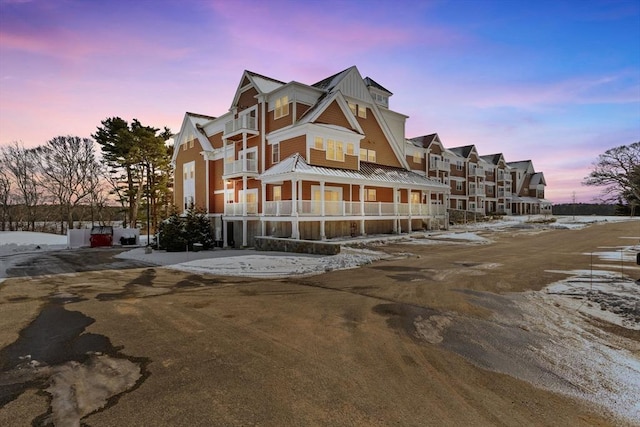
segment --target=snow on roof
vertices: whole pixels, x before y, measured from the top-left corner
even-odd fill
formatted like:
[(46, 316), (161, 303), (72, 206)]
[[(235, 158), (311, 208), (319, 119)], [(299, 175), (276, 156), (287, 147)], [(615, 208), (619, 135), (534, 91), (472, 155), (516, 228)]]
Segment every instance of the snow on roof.
[(546, 185), (546, 183), (543, 174), (540, 172), (536, 173), (534, 173), (531, 177), (530, 182), (530, 186), (545, 185)]
[(365, 77), (364, 80), (366, 86), (369, 87), (373, 87), (388, 94), (389, 95), (394, 95), (390, 91), (379, 84), (369, 77)]
[(354, 170), (324, 167), (309, 165), (299, 153), (296, 153), (274, 166), (261, 175), (260, 179), (264, 180), (269, 178), (276, 177), (282, 179), (282, 175), (289, 174), (298, 174), (331, 177), (332, 179), (347, 180), (354, 182), (375, 182), (387, 184), (398, 184), (411, 185), (436, 188), (444, 190), (450, 188), (449, 187), (436, 181), (422, 176), (416, 173), (400, 168), (366, 162), (360, 162), (360, 170)]
[(352, 69), (356, 66), (352, 66), (344, 70), (322, 80), (312, 85), (314, 87), (325, 90), (329, 91), (338, 84), (341, 79)]
[(455, 147), (448, 149), (451, 152), (459, 156), (461, 156), (465, 158), (469, 157), (470, 153), (475, 149), (475, 145), (466, 145), (468, 146)]

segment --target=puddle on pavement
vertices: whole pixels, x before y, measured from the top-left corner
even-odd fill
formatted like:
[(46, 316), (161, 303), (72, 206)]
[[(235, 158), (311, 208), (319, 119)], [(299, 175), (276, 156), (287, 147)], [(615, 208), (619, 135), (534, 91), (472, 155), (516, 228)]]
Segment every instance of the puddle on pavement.
[[(85, 329), (96, 321), (80, 312), (67, 310), (64, 303), (80, 301), (78, 297), (66, 294), (53, 296), (35, 319), (21, 331), (16, 341), (0, 350), (0, 408), (17, 398), (28, 389), (38, 389), (50, 395), (50, 411), (33, 419), (32, 425), (79, 425), (81, 418), (97, 410), (114, 405), (120, 394), (130, 391), (140, 385), (147, 377), (146, 367), (149, 359), (124, 356), (118, 347), (113, 346), (108, 337), (99, 334), (85, 333)], [(75, 396), (75, 389), (85, 390), (82, 396)]]

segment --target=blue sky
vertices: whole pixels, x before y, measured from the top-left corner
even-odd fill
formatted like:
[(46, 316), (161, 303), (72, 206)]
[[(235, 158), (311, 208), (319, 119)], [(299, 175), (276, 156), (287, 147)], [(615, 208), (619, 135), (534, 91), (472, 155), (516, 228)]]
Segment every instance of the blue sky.
[(20, 140), (27, 146), (39, 145), (58, 135), (90, 136), (104, 118), (118, 116), (158, 127), (167, 126), (177, 132), (186, 111), (219, 116), (227, 111), (244, 68), (281, 80), (311, 84), (352, 65), (393, 92), (390, 108), (408, 115), (406, 137), (437, 132), (447, 147), (475, 144), (481, 155), (503, 152), (508, 161), (531, 159), (537, 170), (546, 173), (547, 197), (557, 203), (571, 201), (574, 191), (579, 202), (591, 202), (599, 190), (580, 185), (592, 162), (606, 149), (640, 140), (640, 1), (462, 0), (438, 1), (162, 1), (0, 0), (0, 145)]

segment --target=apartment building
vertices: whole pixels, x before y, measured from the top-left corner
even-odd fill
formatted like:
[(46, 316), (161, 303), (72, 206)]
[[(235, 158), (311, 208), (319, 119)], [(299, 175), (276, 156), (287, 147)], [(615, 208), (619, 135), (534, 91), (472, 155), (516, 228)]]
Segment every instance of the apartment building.
[(536, 172), (531, 161), (507, 162), (502, 153), (480, 155), (474, 144), (446, 149), (437, 133), (406, 139), (407, 160), (414, 158), (412, 170), (450, 186), (449, 201), (441, 200), (447, 209), (471, 212), (482, 215), (501, 214), (511, 215), (538, 214), (551, 214), (552, 203), (544, 198), (546, 183), (542, 172)]
[(310, 85), (294, 81), (285, 82), (248, 71), (243, 72), (228, 112), (216, 117), (186, 112), (180, 131), (176, 136), (172, 162), (175, 172), (174, 202), (181, 211), (195, 206), (205, 210), (212, 219), (217, 238), (226, 246), (250, 246), (255, 236), (267, 236), (319, 240), (343, 236), (401, 232), (448, 225), (447, 210), (450, 188), (444, 179), (421, 172), (428, 169), (425, 151), (407, 158), (404, 132), (407, 116), (390, 109), (391, 92), (369, 77), (363, 78), (355, 66)]

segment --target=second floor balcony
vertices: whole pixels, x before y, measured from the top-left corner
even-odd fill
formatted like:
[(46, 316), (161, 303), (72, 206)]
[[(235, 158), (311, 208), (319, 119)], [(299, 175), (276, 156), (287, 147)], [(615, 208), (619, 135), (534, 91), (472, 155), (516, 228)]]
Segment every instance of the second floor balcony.
[(251, 134), (258, 134), (257, 121), (255, 117), (247, 115), (242, 116), (231, 120), (225, 123), (225, 127), (224, 131), (223, 138), (231, 139), (236, 136), (240, 135), (244, 132)]
[(253, 159), (242, 159), (231, 162), (224, 162), (224, 171), (223, 175), (225, 176), (237, 174), (248, 173), (258, 173), (258, 169), (257, 160)]

